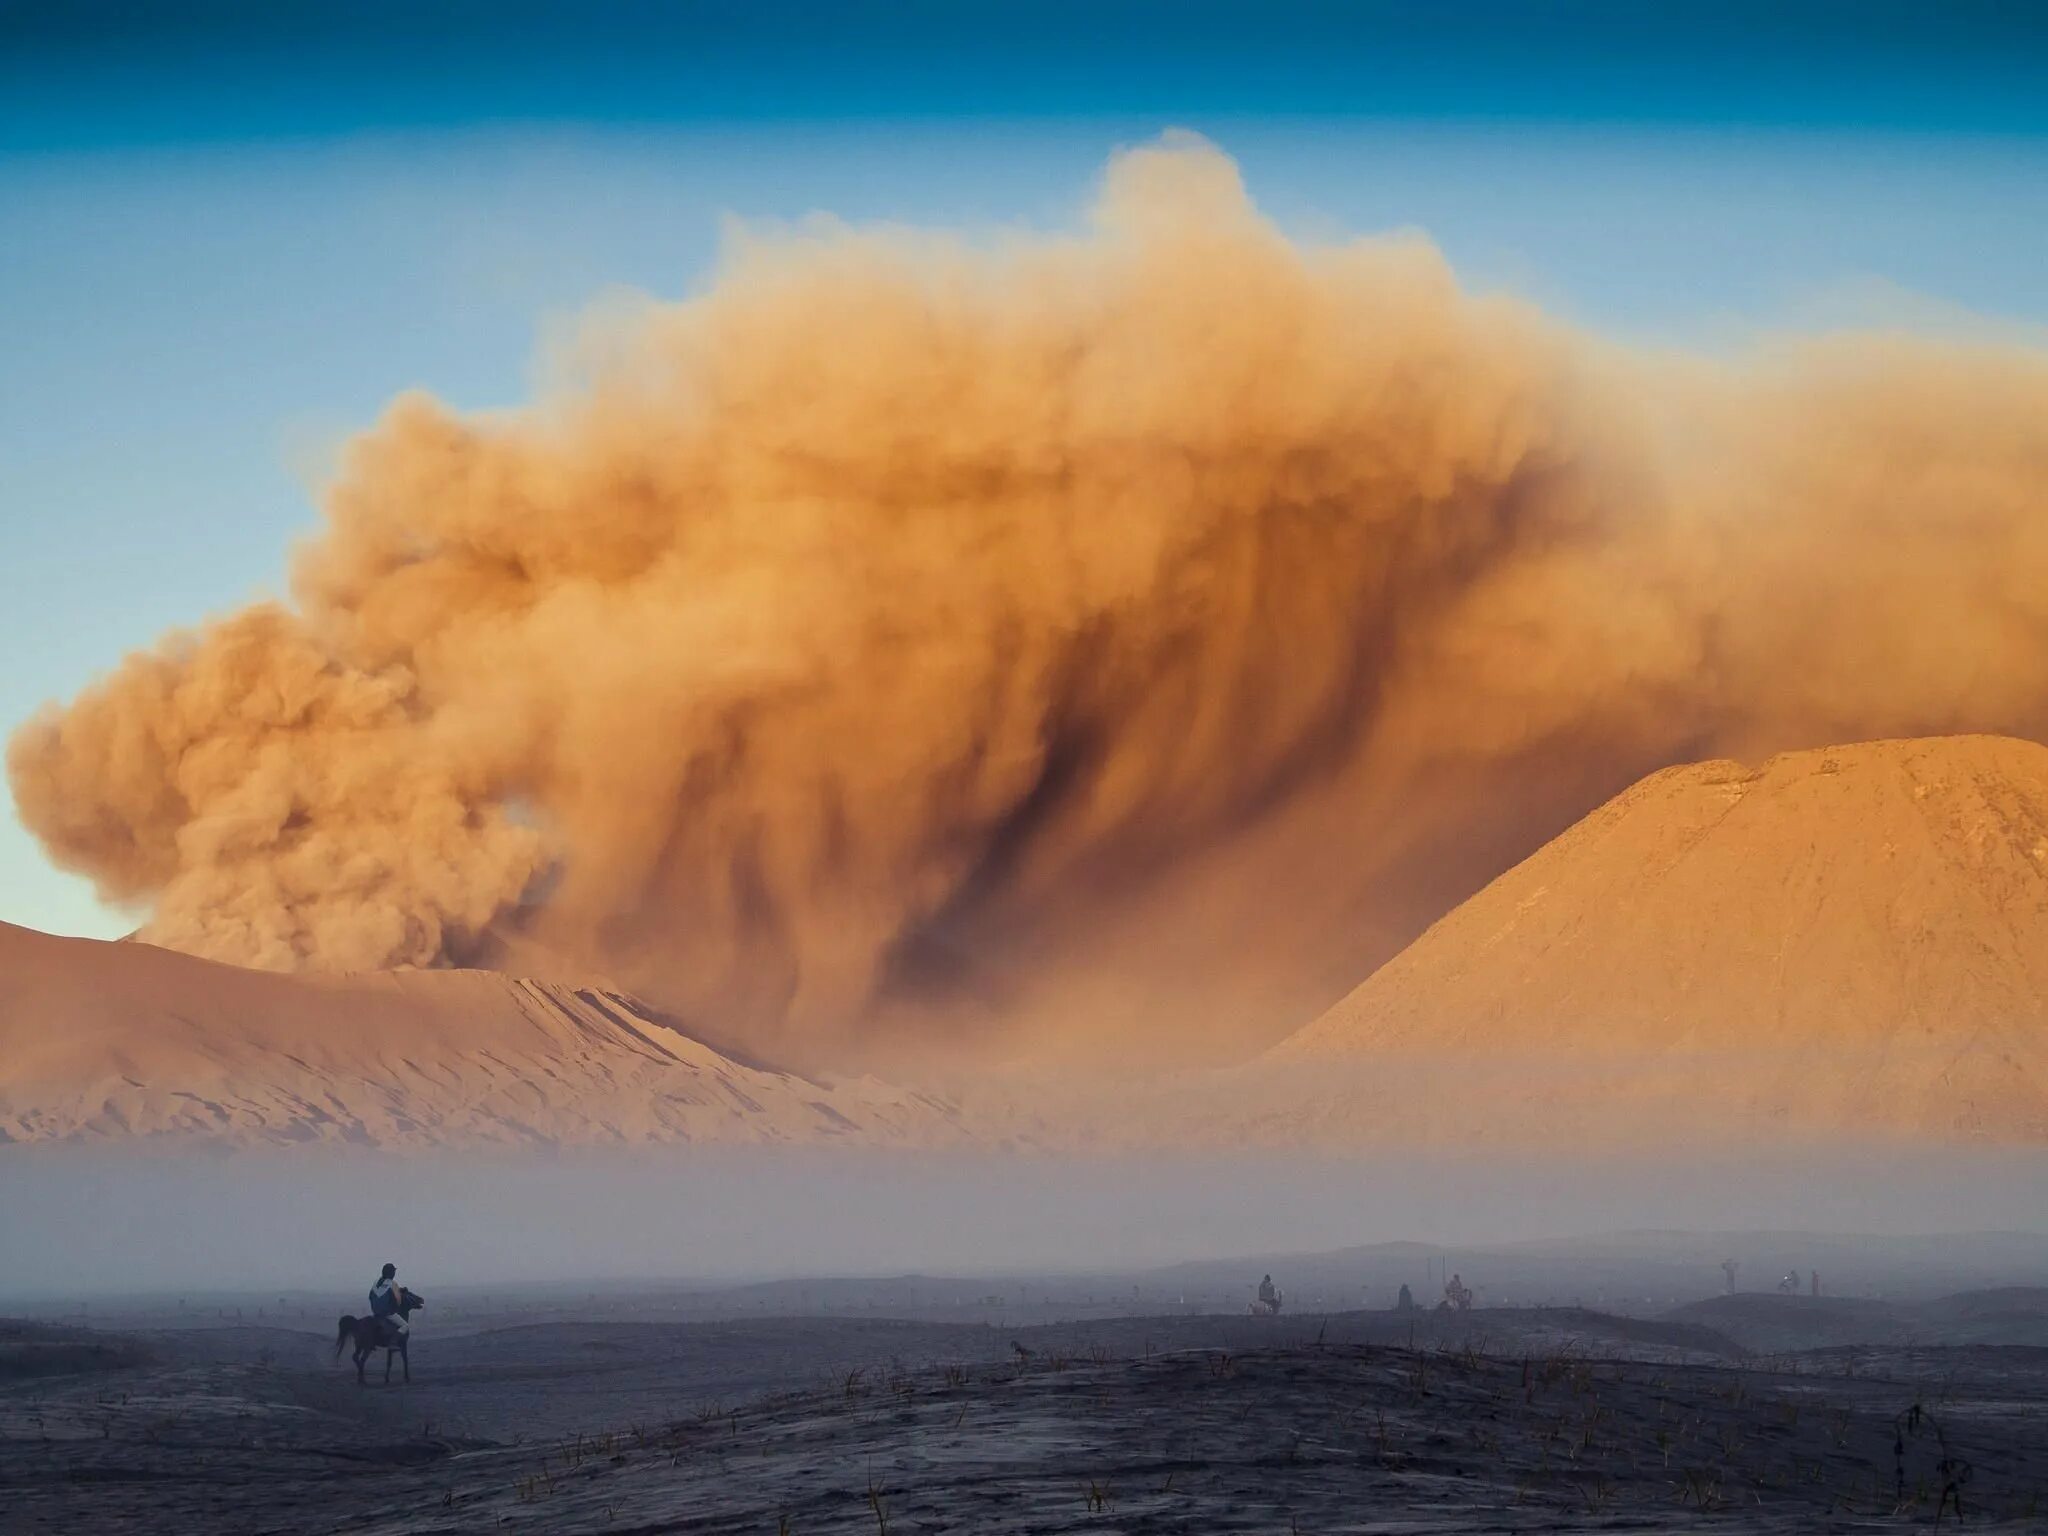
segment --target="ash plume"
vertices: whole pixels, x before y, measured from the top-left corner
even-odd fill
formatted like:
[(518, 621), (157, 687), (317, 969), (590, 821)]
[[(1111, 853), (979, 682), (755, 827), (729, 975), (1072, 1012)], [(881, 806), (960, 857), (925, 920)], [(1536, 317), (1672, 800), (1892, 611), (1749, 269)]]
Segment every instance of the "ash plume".
[(1241, 1056), (1314, 1013), (1446, 908), (1638, 774), (1673, 761), (1906, 733), (2048, 730), (2048, 358), (2025, 350), (1870, 335), (1788, 341), (1737, 362), (1638, 353), (1570, 329), (1509, 298), (1468, 294), (1420, 238), (1302, 246), (1261, 220), (1222, 154), (1179, 137), (1115, 160), (1086, 233), (994, 244), (822, 225), (736, 243), (706, 294), (607, 326), (574, 379), (526, 410), (471, 418), (411, 394), (350, 446), (284, 605), (262, 605), (170, 639), (17, 731), (7, 757), (17, 805), (54, 860), (146, 912), (152, 941), (249, 966), (326, 969), (529, 960), (604, 972), (736, 1041), (791, 1059), (853, 1064), (964, 1053)]

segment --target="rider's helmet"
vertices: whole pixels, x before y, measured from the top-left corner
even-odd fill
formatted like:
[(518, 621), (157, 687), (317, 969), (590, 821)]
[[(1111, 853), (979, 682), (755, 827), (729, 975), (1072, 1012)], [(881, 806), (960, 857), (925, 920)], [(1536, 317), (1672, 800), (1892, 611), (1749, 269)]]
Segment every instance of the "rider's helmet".
[(394, 1278), (396, 1273), (396, 1266), (390, 1262), (383, 1265), (381, 1272), (381, 1278), (388, 1280)]

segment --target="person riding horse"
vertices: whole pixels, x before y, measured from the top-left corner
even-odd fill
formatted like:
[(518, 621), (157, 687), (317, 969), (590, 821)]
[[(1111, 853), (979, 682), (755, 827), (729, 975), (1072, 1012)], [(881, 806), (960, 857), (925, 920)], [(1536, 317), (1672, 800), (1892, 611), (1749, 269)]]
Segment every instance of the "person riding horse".
[(352, 1344), (359, 1384), (365, 1381), (365, 1365), (370, 1355), (380, 1347), (386, 1351), (385, 1382), (389, 1383), (393, 1355), (403, 1362), (406, 1382), (410, 1382), (408, 1314), (425, 1306), (425, 1298), (417, 1292), (396, 1284), (396, 1266), (386, 1263), (369, 1294), (371, 1314), (363, 1318), (343, 1314), (338, 1321), (335, 1349), (337, 1361), (343, 1349)]
[(1256, 1298), (1248, 1309), (1251, 1315), (1266, 1316), (1275, 1316), (1280, 1313), (1283, 1301), (1282, 1293), (1276, 1289), (1270, 1275), (1265, 1275), (1258, 1286)]
[(408, 1331), (409, 1325), (399, 1309), (403, 1288), (397, 1285), (395, 1264), (385, 1263), (378, 1280), (369, 1291), (370, 1315), (378, 1321), (383, 1337), (394, 1342)]

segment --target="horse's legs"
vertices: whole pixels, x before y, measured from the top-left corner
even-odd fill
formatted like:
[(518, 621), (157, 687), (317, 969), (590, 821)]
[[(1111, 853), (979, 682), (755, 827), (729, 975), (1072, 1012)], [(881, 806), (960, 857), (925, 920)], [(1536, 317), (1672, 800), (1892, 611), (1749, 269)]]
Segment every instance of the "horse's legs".
[(409, 1338), (401, 1343), (400, 1350), (400, 1356), (404, 1371), (404, 1380), (406, 1384), (410, 1385), (409, 1350)]
[(384, 1384), (389, 1386), (393, 1356), (396, 1351), (394, 1347), (386, 1347), (386, 1364), (384, 1376)]
[(369, 1347), (362, 1345), (359, 1340), (354, 1355), (354, 1362), (357, 1372), (359, 1385), (366, 1385), (365, 1366), (371, 1351)]

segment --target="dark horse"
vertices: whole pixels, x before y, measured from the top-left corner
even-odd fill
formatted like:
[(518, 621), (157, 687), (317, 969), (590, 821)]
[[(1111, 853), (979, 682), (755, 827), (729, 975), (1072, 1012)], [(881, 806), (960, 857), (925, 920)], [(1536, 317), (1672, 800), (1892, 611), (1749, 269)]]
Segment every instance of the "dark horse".
[[(386, 1350), (385, 1384), (389, 1385), (392, 1357), (395, 1353), (404, 1365), (404, 1382), (410, 1383), (408, 1343), (409, 1335), (401, 1331), (387, 1330), (382, 1320), (374, 1317), (358, 1317), (344, 1315), (339, 1319), (335, 1356), (337, 1361), (345, 1344), (354, 1343), (353, 1359), (360, 1384), (366, 1384), (364, 1369), (367, 1359), (378, 1347)], [(402, 1319), (425, 1304), (424, 1297), (404, 1287), (398, 1287), (398, 1314)]]

